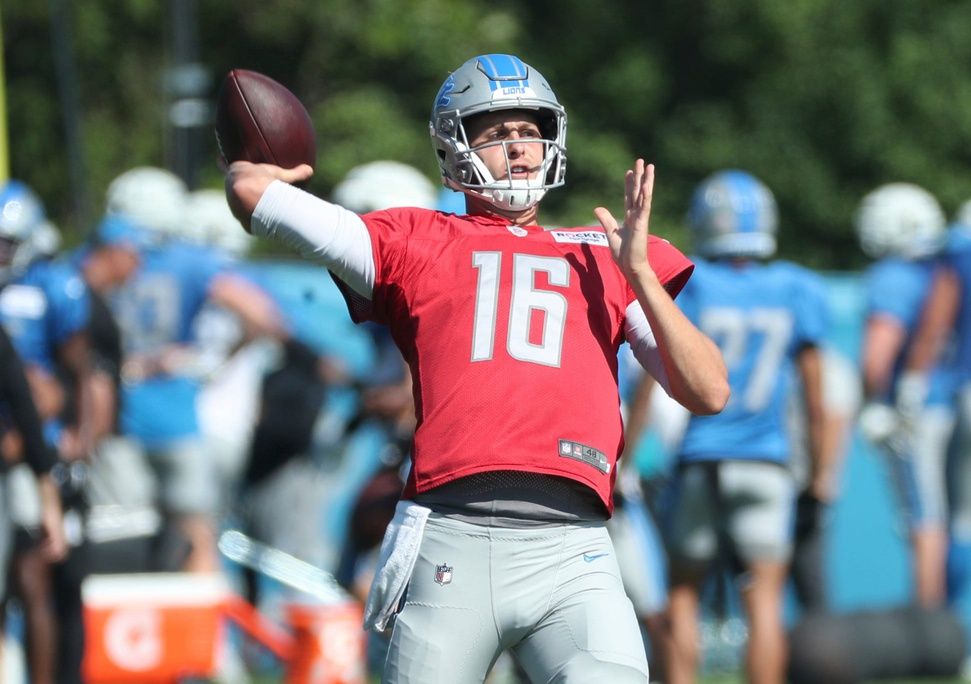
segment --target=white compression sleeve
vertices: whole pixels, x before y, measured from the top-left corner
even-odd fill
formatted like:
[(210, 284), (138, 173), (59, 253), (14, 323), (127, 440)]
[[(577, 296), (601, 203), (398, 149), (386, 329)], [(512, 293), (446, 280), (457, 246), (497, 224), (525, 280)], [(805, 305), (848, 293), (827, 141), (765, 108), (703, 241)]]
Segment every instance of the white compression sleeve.
[(670, 397), (671, 392), (670, 385), (656, 341), (655, 337), (644, 312), (639, 302), (635, 300), (627, 308), (625, 314), (625, 336), (632, 349), (634, 356), (645, 370), (650, 373)]
[(279, 239), (304, 255), (319, 261), (358, 294), (370, 300), (375, 280), (375, 269), (369, 233), (362, 219), (356, 214), (338, 205), (330, 203), (281, 181), (274, 181), (263, 194), (253, 214), (251, 226), (255, 235)]

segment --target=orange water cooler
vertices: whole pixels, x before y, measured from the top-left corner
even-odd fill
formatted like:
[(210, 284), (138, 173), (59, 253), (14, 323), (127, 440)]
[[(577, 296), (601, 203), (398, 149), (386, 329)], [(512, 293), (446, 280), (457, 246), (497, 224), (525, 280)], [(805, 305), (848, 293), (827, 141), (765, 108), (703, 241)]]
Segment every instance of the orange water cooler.
[(222, 607), (230, 592), (223, 576), (178, 573), (168, 574), (125, 574), (87, 577), (83, 586), (86, 638), (84, 673), (87, 684), (171, 684), (188, 677), (210, 677), (216, 674), (223, 637)]
[(363, 628), (363, 609), (355, 600), (334, 604), (288, 604), (285, 608), (286, 619), (293, 636), (293, 654), (287, 669), (286, 684), (362, 684), (366, 683), (365, 653), (366, 643)]

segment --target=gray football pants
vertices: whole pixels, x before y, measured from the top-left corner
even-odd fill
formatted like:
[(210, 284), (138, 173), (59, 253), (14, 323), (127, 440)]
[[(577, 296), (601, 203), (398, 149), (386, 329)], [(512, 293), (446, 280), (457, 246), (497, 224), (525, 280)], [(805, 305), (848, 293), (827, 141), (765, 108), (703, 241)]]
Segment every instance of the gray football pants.
[(428, 519), (402, 611), (395, 618), (383, 682), (391, 684), (461, 684), (482, 682), (502, 651), (509, 650), (535, 684), (554, 682), (562, 684), (601, 682), (619, 684), (648, 682), (648, 669), (644, 646), (631, 602), (625, 594), (613, 548), (603, 523), (575, 523), (535, 529), (512, 529), (480, 526), (432, 515)]

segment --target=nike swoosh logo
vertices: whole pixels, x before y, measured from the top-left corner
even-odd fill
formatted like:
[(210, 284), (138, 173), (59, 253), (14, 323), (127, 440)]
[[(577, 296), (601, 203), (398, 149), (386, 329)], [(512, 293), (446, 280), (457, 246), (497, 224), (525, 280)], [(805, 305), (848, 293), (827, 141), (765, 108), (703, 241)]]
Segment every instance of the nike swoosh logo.
[(599, 558), (609, 555), (608, 553), (592, 554), (584, 553), (582, 557), (585, 562), (591, 562)]

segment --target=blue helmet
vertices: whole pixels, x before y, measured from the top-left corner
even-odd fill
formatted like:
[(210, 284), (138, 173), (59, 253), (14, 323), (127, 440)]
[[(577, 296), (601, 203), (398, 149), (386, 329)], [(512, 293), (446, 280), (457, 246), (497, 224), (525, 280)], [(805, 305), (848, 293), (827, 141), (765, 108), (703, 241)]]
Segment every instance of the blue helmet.
[(4, 282), (19, 273), (26, 268), (37, 254), (33, 247), (33, 238), (35, 233), (47, 225), (46, 215), (41, 201), (31, 188), (18, 180), (8, 180), (0, 189), (0, 239), (3, 243), (0, 247), (0, 282)]
[(688, 222), (693, 234), (696, 253), (705, 257), (742, 257), (765, 258), (775, 254), (778, 213), (776, 202), (770, 190), (760, 181), (749, 173), (738, 170), (722, 170), (708, 177), (695, 189), (688, 214)]

